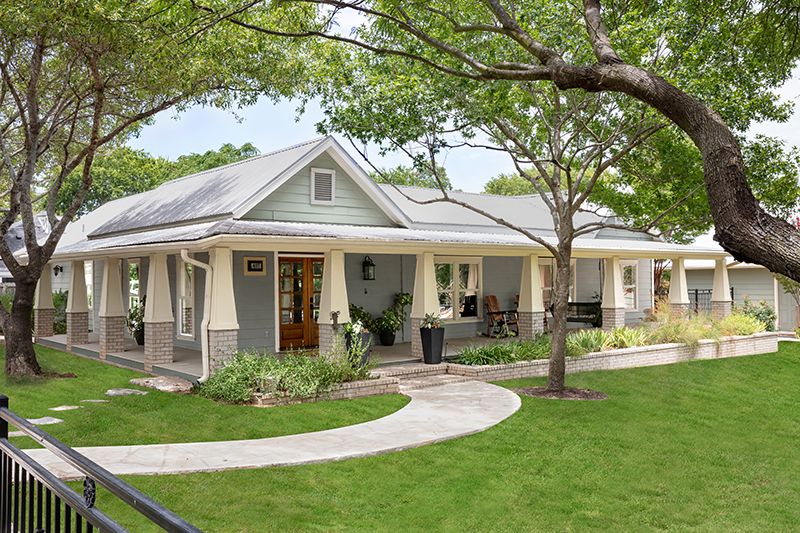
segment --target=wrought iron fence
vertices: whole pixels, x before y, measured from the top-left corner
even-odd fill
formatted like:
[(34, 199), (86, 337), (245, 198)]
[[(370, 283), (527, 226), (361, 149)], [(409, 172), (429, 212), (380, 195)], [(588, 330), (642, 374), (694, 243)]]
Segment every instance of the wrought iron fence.
[[(100, 510), (95, 507), (97, 485), (105, 489), (139, 513), (150, 522), (169, 532), (197, 532), (201, 531), (168, 509), (158, 504), (141, 492), (119, 479), (108, 471), (9, 410), (8, 398), (0, 394), (0, 533), (37, 533), (41, 532), (92, 533), (96, 530), (107, 532), (123, 532), (127, 530)], [(75, 491), (40, 464), (8, 441), (8, 429), (10, 423), (84, 475), (82, 495)]]
[[(712, 293), (712, 289), (691, 289), (689, 293), (690, 308), (696, 313), (710, 313), (712, 308), (711, 303)], [(730, 292), (731, 300), (734, 300), (734, 287), (730, 286)]]

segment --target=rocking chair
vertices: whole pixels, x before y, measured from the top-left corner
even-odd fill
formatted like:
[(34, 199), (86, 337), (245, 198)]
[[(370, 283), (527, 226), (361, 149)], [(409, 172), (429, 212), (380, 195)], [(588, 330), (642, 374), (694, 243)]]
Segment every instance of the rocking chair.
[(487, 327), (487, 336), (493, 338), (513, 332), (516, 336), (519, 334), (517, 310), (501, 310), (496, 295), (487, 295), (484, 299), (485, 312), (488, 320)]

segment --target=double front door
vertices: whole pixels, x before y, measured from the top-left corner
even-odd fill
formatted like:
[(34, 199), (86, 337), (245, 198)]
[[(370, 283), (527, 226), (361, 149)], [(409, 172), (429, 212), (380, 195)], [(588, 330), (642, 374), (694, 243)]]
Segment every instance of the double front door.
[(324, 260), (320, 258), (298, 257), (280, 257), (279, 262), (279, 278), (278, 283), (279, 293), (280, 349), (299, 349), (319, 346), (319, 328), (317, 323), (319, 316), (319, 310)]

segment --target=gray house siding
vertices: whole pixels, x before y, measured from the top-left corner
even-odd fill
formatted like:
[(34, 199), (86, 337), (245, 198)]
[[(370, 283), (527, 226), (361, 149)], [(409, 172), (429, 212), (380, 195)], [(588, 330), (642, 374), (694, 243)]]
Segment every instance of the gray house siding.
[[(370, 198), (328, 154), (324, 154), (315, 159), (313, 163), (304, 168), (253, 208), (244, 218), (250, 219), (295, 222), (303, 222), (381, 226), (390, 226), (394, 225)], [(335, 169), (335, 205), (319, 205), (310, 203), (311, 181), (311, 168)]]
[[(239, 325), (238, 340), (238, 345), (240, 349), (252, 348), (260, 351), (275, 352), (275, 301), (274, 290), (275, 278), (273, 254), (262, 252), (233, 252), (233, 278), (237, 315)], [(266, 257), (267, 276), (244, 276), (243, 263), (245, 256)]]

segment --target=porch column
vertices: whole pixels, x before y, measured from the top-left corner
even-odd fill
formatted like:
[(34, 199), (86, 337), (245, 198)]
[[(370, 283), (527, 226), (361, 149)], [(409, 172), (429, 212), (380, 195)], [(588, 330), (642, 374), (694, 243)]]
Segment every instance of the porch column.
[(712, 318), (716, 319), (720, 319), (731, 314), (733, 305), (731, 297), (728, 273), (726, 263), (724, 258), (720, 258), (715, 261), (715, 265), (711, 303), (711, 310)]
[(679, 257), (672, 260), (672, 264), (670, 281), (669, 296), (670, 306), (673, 314), (680, 315), (684, 314), (689, 310), (690, 304), (685, 270), (684, 257)]
[(531, 339), (544, 332), (544, 323), (545, 311), (543, 306), (541, 284), (538, 262), (538, 255), (532, 254), (523, 257), (523, 262), (518, 307), (518, 315), (519, 337), (523, 339)]
[(230, 248), (217, 247), (210, 250), (209, 263), (212, 268), (213, 275), (211, 291), (211, 309), (203, 312), (209, 312), (208, 340), (209, 358), (211, 369), (213, 371), (223, 366), (238, 350), (238, 331), (239, 327), (235, 300), (232, 264), (232, 253)]
[(37, 340), (41, 337), (49, 337), (54, 335), (54, 307), (52, 293), (52, 283), (51, 279), (52, 271), (51, 267), (48, 263), (43, 270), (40, 278), (37, 284), (34, 300), (34, 336)]
[(412, 357), (422, 360), (423, 356), (422, 342), (419, 330), (422, 322), (426, 314), (432, 314), (439, 315), (439, 308), (436, 284), (434, 254), (429, 252), (416, 255), (416, 262), (415, 277), (411, 315)]
[(331, 347), (339, 326), (350, 322), (349, 305), (345, 277), (345, 259), (343, 250), (332, 250), (325, 253), (324, 260), (318, 324), (319, 324), (319, 353), (326, 353)]
[(66, 344), (67, 350), (71, 350), (75, 345), (88, 344), (88, 304), (87, 289), (83, 261), (71, 261), (69, 290), (66, 308), (67, 336), (67, 340)]
[(121, 260), (116, 258), (108, 258), (104, 260), (99, 315), (99, 340), (100, 346), (99, 357), (104, 360), (108, 353), (124, 351), (125, 314), (124, 309), (121, 276)]
[(167, 256), (163, 254), (154, 254), (149, 257), (149, 261), (144, 319), (145, 332), (144, 365), (145, 371), (152, 371), (154, 364), (172, 363), (173, 359), (174, 348), (173, 346), (174, 322), (167, 264)]
[(602, 313), (602, 327), (605, 331), (625, 326), (625, 303), (622, 279), (622, 273), (619, 256), (605, 259), (603, 292), (601, 305)]

